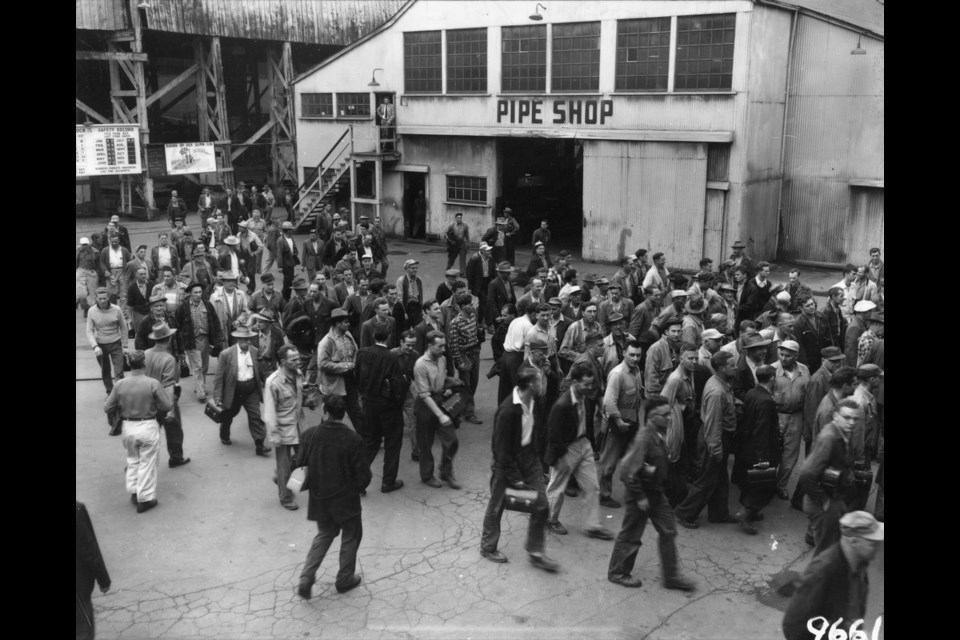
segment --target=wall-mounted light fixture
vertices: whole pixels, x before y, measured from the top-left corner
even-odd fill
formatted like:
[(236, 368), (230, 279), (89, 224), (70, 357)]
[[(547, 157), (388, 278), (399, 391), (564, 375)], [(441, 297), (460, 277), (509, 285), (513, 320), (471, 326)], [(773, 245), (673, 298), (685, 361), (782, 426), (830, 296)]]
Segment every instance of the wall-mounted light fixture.
[(538, 10), (542, 8), (545, 12), (547, 8), (543, 5), (538, 2), (535, 9), (535, 13), (529, 16), (529, 19), (535, 21), (542, 21), (543, 17)]
[(865, 49), (861, 48), (861, 36), (862, 35), (858, 34), (858, 40), (857, 45), (855, 49), (851, 51), (851, 55), (864, 55), (867, 53)]
[(367, 84), (370, 87), (377, 87), (381, 85), (377, 82), (375, 77), (376, 71), (384, 71), (384, 69), (380, 68), (376, 68), (373, 70), (371, 82)]

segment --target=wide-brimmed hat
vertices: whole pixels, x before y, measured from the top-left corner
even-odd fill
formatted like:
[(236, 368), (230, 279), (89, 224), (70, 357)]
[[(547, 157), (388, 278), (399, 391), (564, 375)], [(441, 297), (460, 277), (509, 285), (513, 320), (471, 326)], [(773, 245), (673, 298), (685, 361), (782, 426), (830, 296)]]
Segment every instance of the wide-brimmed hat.
[(158, 322), (152, 326), (152, 330), (147, 339), (158, 341), (173, 335), (177, 332), (177, 329), (169, 327), (169, 325), (165, 322)]
[(458, 277), (459, 275), (459, 270), (455, 268), (452, 268), (445, 271), (444, 274), (447, 277)]
[(342, 309), (334, 309), (330, 316), (331, 321), (334, 322), (344, 318), (349, 318), (349, 313)]
[(706, 301), (701, 297), (689, 297), (683, 309), (689, 314), (699, 314), (704, 312), (706, 308)]
[(735, 240), (731, 246), (733, 248), (738, 248), (742, 249), (747, 247), (746, 246), (742, 241), (738, 240)]
[(294, 278), (292, 285), (292, 289), (297, 290), (305, 290), (309, 288), (308, 284), (306, 282), (303, 278)]
[(405, 269), (411, 266), (418, 265), (419, 265), (419, 261), (415, 259), (409, 259), (404, 262), (404, 266), (403, 268)]
[(248, 327), (243, 326), (231, 332), (231, 336), (238, 338), (244, 338), (248, 339), (256, 337), (256, 334), (251, 331)]
[(744, 342), (744, 348), (749, 349), (757, 347), (769, 346), (772, 341), (768, 338), (766, 338), (758, 333), (759, 334), (754, 334), (747, 337)]
[(508, 261), (503, 261), (497, 264), (497, 272), (512, 272), (516, 270)]
[(843, 353), (838, 347), (834, 346), (829, 346), (821, 349), (820, 352), (821, 358), (824, 360), (840, 360), (845, 359), (845, 355)]
[(272, 309), (268, 308), (265, 308), (255, 313), (251, 316), (257, 320), (264, 320), (272, 323), (275, 318), (275, 315)]
[(234, 245), (239, 245), (240, 241), (238, 237), (234, 235), (229, 235), (222, 241), (227, 245), (236, 246)]
[(606, 322), (607, 324), (611, 324), (620, 321), (624, 319), (623, 315), (617, 312), (613, 312), (610, 316), (607, 317)]

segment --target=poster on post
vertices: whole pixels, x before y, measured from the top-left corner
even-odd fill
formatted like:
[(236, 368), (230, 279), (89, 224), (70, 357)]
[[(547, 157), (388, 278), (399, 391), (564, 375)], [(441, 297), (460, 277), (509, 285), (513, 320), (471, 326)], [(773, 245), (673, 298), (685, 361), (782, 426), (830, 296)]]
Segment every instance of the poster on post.
[(138, 125), (76, 125), (76, 177), (128, 174), (138, 174), (142, 172), (140, 150), (140, 130)]
[(209, 173), (217, 171), (214, 142), (190, 142), (184, 143), (165, 144), (164, 148), (166, 161), (166, 174), (171, 175)]

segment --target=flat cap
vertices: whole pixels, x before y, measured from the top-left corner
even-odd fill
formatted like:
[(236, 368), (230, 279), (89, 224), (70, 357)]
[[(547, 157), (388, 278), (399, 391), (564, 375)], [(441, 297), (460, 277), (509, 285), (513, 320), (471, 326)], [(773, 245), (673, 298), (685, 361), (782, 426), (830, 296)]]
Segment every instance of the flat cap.
[(533, 350), (547, 350), (549, 347), (547, 341), (537, 334), (530, 332), (524, 340), (525, 346), (526, 346)]
[(269, 284), (275, 281), (275, 276), (271, 273), (267, 273), (262, 275), (261, 278), (261, 282)]
[(607, 318), (606, 323), (611, 324), (619, 321), (624, 320), (624, 316), (618, 312), (614, 312)]
[(857, 375), (859, 378), (866, 379), (872, 378), (878, 376), (884, 375), (883, 370), (876, 364), (869, 363), (860, 366), (857, 371)]
[(545, 246), (543, 242), (541, 241), (536, 241), (538, 242), (534, 243), (534, 248), (535, 248), (539, 246)]
[(680, 317), (672, 316), (664, 321), (662, 328), (665, 330), (672, 326), (678, 325), (676, 326), (682, 325), (682, 321)]
[(746, 248), (746, 246), (742, 241), (738, 240), (735, 240), (731, 246), (733, 248)]
[(459, 275), (459, 270), (455, 268), (452, 268), (445, 271), (444, 275), (448, 277), (458, 277)]
[(81, 237), (79, 242), (82, 246), (84, 244), (88, 245), (91, 243), (90, 242), (89, 238), (85, 237)]
[(404, 268), (407, 268), (414, 265), (419, 265), (419, 261), (415, 259), (409, 259), (404, 262)]
[(572, 255), (571, 251), (564, 249), (559, 252), (559, 256), (564, 257), (571, 257)]
[(604, 285), (609, 285), (610, 283), (609, 279), (604, 277), (602, 277), (595, 280), (595, 284), (599, 286)]
[(298, 277), (293, 280), (292, 285), (292, 289), (297, 290), (304, 290), (308, 289), (308, 285), (304, 278)]
[(337, 308), (332, 311), (330, 317), (331, 321), (336, 321), (343, 318), (349, 318), (349, 313), (343, 309)]
[(711, 328), (702, 332), (701, 337), (703, 340), (710, 339), (719, 339), (723, 337), (723, 335), (717, 329)]
[(845, 359), (843, 352), (836, 346), (823, 347), (820, 351), (821, 357), (824, 360), (840, 360)]
[(776, 299), (781, 302), (790, 302), (791, 298), (790, 294), (785, 291), (781, 291), (776, 295)]
[(162, 302), (166, 303), (166, 297), (162, 294), (158, 294), (150, 296), (149, 300), (149, 304), (153, 304), (158, 302)]
[(857, 302), (854, 306), (854, 312), (863, 313), (871, 311), (876, 308), (876, 304), (871, 301), (866, 300), (862, 300)]
[(840, 527), (840, 531), (843, 536), (863, 538), (869, 540), (881, 541), (884, 540), (884, 523), (878, 522), (874, 516), (867, 512), (863, 511), (853, 511), (842, 516), (839, 521)]
[(796, 341), (792, 340), (785, 340), (778, 345), (778, 349), (784, 349), (798, 353), (799, 351), (799, 345)]
[(289, 221), (284, 221), (281, 225), (281, 229), (284, 230), (292, 230), (293, 226), (291, 222)]
[(563, 305), (563, 302), (559, 299), (561, 298), (554, 296), (556, 297), (552, 297), (548, 300), (548, 304), (551, 306), (556, 306), (558, 307)]
[(671, 291), (671, 298), (683, 297), (687, 297), (688, 296), (688, 292), (684, 290), (679, 289), (675, 289)]

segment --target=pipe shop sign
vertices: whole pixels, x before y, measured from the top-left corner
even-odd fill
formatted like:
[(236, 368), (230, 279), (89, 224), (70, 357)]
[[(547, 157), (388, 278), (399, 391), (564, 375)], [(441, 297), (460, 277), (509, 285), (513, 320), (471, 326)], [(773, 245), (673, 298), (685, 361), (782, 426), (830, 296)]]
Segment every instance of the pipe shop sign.
[(613, 99), (497, 99), (496, 123), (500, 124), (535, 124), (570, 125), (600, 125), (611, 124), (614, 113)]

